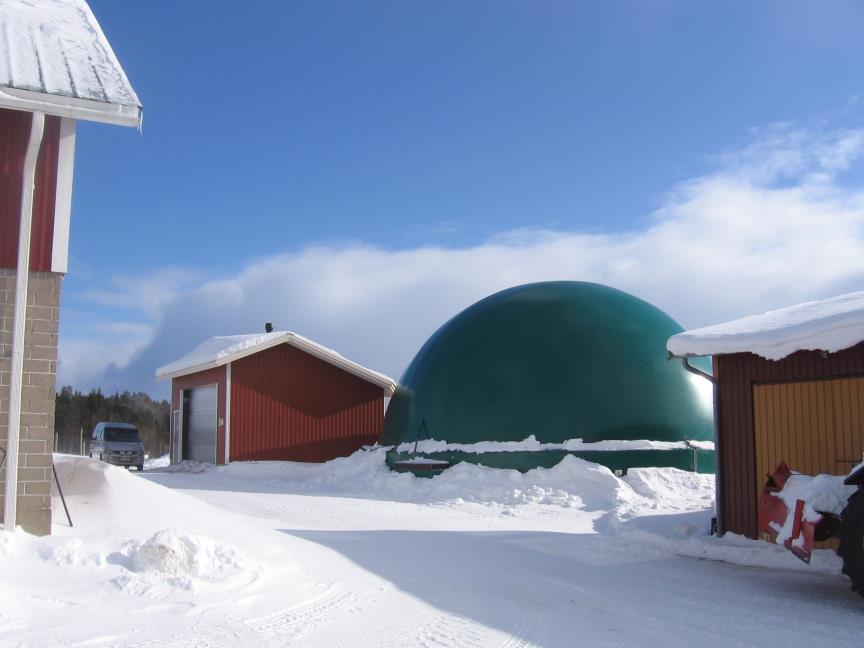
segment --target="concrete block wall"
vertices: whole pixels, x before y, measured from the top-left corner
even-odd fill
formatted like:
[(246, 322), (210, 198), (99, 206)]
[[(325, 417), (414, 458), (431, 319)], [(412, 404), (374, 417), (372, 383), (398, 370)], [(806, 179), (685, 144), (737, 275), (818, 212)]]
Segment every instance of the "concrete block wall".
[[(27, 315), (25, 329), (24, 368), (19, 450), (17, 523), (29, 532), (40, 535), (48, 534), (51, 530), (52, 510), (51, 485), (59, 314), (59, 304), (62, 274), (47, 272), (31, 272), (28, 285)], [(9, 395), (16, 275), (13, 269), (0, 269), (0, 447), (5, 449), (8, 429)], [(0, 473), (0, 516), (4, 508), (6, 469), (5, 464)]]

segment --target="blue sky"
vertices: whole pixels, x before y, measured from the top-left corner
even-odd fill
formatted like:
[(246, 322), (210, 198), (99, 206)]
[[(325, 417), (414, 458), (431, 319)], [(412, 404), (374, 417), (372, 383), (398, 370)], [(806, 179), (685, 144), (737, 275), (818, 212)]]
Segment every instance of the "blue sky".
[[(861, 275), (856, 264), (838, 265), (846, 253), (827, 241), (814, 252), (832, 259), (832, 272), (816, 282), (803, 266), (799, 289), (776, 290), (791, 278), (781, 260), (792, 249), (762, 237), (806, 207), (814, 219), (849, 219), (849, 237), (859, 243), (860, 133), (864, 103), (864, 6), (854, 2), (589, 2), (124, 2), (89, 0), (144, 106), (144, 132), (95, 124), (79, 125), (69, 274), (64, 284), (60, 380), (84, 387), (162, 389), (151, 382), (152, 370), (209, 334), (256, 331), (266, 317), (397, 376), (428, 333), (477, 297), (520, 281), (548, 278), (603, 280), (656, 302), (687, 327), (778, 305), (780, 299), (812, 298), (855, 287)], [(711, 256), (728, 233), (727, 245), (751, 258), (754, 244), (779, 256), (765, 259), (779, 269), (750, 292), (709, 299), (711, 277), (676, 297), (675, 279), (690, 268), (668, 258), (685, 248)], [(550, 242), (578, 241), (575, 255), (606, 248), (608, 255), (579, 265), (548, 266)], [(720, 206), (735, 198), (742, 182), (752, 201), (734, 212), (749, 222), (770, 218), (755, 241), (751, 227), (724, 226)], [(670, 218), (691, 235), (649, 262), (640, 245), (664, 249), (663, 223)], [(703, 240), (691, 224), (715, 213), (718, 232)], [(455, 264), (469, 277), (480, 272), (492, 281), (442, 279)], [(489, 250), (516, 250), (499, 263), (484, 266)], [(741, 182), (723, 193), (724, 180), (735, 177)]]

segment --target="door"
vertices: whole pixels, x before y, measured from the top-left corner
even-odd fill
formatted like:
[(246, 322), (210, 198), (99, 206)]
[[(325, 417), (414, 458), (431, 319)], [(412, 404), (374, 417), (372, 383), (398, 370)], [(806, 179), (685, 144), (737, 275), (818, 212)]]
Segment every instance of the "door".
[(201, 462), (216, 463), (217, 398), (217, 385), (188, 389), (184, 402), (186, 407), (182, 417), (184, 423), (186, 440), (185, 444), (186, 450), (185, 459)]
[(820, 474), (845, 475), (861, 460), (864, 449), (864, 377), (754, 385), (753, 392), (757, 493), (761, 492), (767, 475), (784, 459), (792, 470), (811, 475)]

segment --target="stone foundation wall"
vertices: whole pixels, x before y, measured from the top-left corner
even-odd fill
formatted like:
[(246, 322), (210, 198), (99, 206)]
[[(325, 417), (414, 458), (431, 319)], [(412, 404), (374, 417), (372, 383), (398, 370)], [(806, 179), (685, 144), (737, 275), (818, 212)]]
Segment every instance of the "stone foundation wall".
[[(17, 524), (30, 533), (43, 535), (51, 532), (52, 506), (51, 489), (55, 402), (60, 290), (63, 275), (49, 272), (31, 272), (28, 285), (27, 315), (25, 329), (24, 367), (19, 451)], [(10, 378), (16, 274), (13, 269), (0, 269), (0, 445), (5, 451), (8, 427)], [(0, 473), (0, 516), (5, 506), (5, 464)]]

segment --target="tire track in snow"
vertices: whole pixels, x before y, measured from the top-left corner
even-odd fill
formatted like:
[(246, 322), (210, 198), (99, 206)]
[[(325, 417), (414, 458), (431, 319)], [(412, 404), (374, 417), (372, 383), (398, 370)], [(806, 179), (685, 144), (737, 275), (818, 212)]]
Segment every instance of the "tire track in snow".
[(549, 617), (547, 613), (542, 613), (523, 611), (520, 612), (516, 627), (509, 639), (502, 644), (501, 648), (541, 648), (545, 645), (545, 641), (549, 634), (550, 630)]
[(349, 604), (356, 598), (356, 594), (349, 592), (338, 592), (331, 594), (327, 594), (309, 604), (303, 605), (284, 611), (253, 619), (245, 620), (243, 625), (257, 634), (267, 637), (277, 637), (282, 640), (290, 640), (301, 634), (307, 629), (330, 619)]
[(357, 593), (329, 591), (317, 599), (282, 611), (248, 619), (228, 617), (218, 625), (191, 630), (168, 638), (152, 640), (134, 644), (138, 648), (176, 648), (185, 647), (208, 648), (233, 647), (239, 644), (266, 645), (274, 640), (278, 640), (278, 646), (290, 646), (293, 641), (321, 624), (335, 617), (357, 597)]
[(394, 648), (484, 648), (489, 645), (488, 641), (490, 633), (487, 629), (464, 617), (443, 614), (435, 616), (431, 620), (390, 645)]

